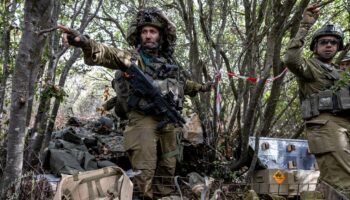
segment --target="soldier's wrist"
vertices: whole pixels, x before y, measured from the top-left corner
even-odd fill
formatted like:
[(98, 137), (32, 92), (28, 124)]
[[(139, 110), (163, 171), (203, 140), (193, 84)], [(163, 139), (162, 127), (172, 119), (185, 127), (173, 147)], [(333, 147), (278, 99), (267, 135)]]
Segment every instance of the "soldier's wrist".
[(303, 29), (308, 31), (312, 26), (313, 24), (309, 22), (307, 22), (301, 21), (300, 24), (299, 29)]
[[(72, 35), (68, 35), (68, 43), (73, 46), (76, 47), (78, 47), (84, 49), (90, 46), (89, 43), (90, 45), (90, 37), (87, 35), (77, 35), (79, 36)], [(79, 38), (79, 41), (76, 41), (76, 38)]]

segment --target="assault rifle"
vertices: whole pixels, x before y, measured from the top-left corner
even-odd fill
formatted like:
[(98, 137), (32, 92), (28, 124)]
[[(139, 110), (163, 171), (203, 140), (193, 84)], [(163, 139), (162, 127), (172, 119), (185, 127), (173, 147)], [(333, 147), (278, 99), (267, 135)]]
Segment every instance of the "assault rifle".
[(159, 89), (152, 84), (153, 81), (148, 78), (144, 74), (135, 63), (132, 63), (130, 67), (127, 69), (126, 73), (128, 74), (130, 83), (134, 91), (129, 98), (128, 103), (130, 107), (135, 108), (138, 104), (141, 98), (146, 98), (150, 99), (152, 103), (148, 107), (147, 105), (148, 109), (155, 109), (156, 112), (165, 116), (165, 119), (160, 122), (157, 126), (157, 130), (161, 129), (168, 123), (172, 123), (176, 126), (178, 125), (182, 127), (185, 121), (178, 111), (175, 108), (175, 104), (172, 99), (172, 95), (168, 96), (163, 96)]

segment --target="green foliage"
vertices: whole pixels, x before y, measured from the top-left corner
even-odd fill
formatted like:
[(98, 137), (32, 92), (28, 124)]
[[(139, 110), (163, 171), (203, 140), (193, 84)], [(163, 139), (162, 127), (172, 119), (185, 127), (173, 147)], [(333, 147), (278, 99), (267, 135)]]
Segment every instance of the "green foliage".
[[(7, 136), (5, 132), (4, 133), (2, 129), (0, 129), (0, 141), (4, 141), (6, 137)], [(0, 147), (1, 149), (1, 144)]]
[[(162, 8), (170, 17), (177, 27), (177, 44), (175, 54), (175, 59), (186, 71), (191, 72), (190, 64), (191, 48), (195, 44), (194, 32), (198, 43), (199, 55), (200, 60), (204, 63), (209, 77), (213, 78), (216, 71), (222, 68), (223, 76), (221, 81), (222, 107), (220, 119), (223, 123), (230, 121), (231, 117), (237, 118), (233, 129), (239, 129), (245, 124), (242, 120), (249, 103), (249, 99), (256, 85), (248, 83), (244, 79), (234, 80), (233, 82), (239, 96), (244, 96), (240, 101), (235, 100), (226, 72), (226, 64), (220, 54), (219, 49), (226, 55), (233, 72), (240, 75), (261, 78), (262, 69), (266, 61), (266, 56), (269, 52), (267, 41), (267, 34), (271, 27), (278, 16), (273, 16), (272, 10), (264, 10), (263, 4), (256, 7), (249, 1), (202, 1), (205, 24), (212, 41), (218, 45), (214, 48), (211, 43), (206, 41), (205, 35), (201, 26), (198, 1), (192, 5), (193, 12), (187, 6), (191, 3), (184, 0), (186, 9), (182, 10), (180, 0), (175, 2), (166, 0), (166, 1), (151, 0), (144, 2), (148, 6), (156, 6)], [(94, 39), (101, 42), (121, 48), (125, 48), (128, 46), (122, 34), (122, 29), (126, 33), (129, 24), (140, 5), (141, 1), (128, 1), (104, 0), (101, 10), (97, 13), (98, 17), (93, 19), (84, 32)], [(275, 112), (276, 121), (269, 136), (277, 135), (283, 137), (288, 137), (287, 133), (293, 132), (298, 124), (302, 122), (299, 113), (299, 103), (298, 98), (292, 99), (297, 94), (298, 86), (289, 71), (282, 84), (282, 90)], [(335, 23), (344, 27), (345, 34), (349, 36), (349, 10), (346, 6), (347, 2), (340, 0), (336, 0), (322, 8), (320, 18), (310, 31), (305, 41), (304, 57), (309, 57), (313, 55), (308, 48), (313, 31), (327, 23)], [(0, 16), (0, 25), (6, 22), (14, 25), (11, 31), (10, 58), (10, 73), (12, 73), (14, 62), (19, 46), (23, 15), (23, 1), (17, 1), (21, 4), (9, 21)], [(63, 0), (58, 23), (76, 28), (79, 27), (83, 11), (76, 12), (84, 1)], [(92, 74), (90, 80), (83, 78), (90, 83), (78, 83), (89, 87), (87, 93), (92, 96), (83, 100), (74, 100), (75, 106), (79, 108), (79, 101), (83, 108), (93, 104), (98, 98), (95, 94), (99, 94), (98, 84), (104, 78), (102, 74)], [(48, 99), (54, 97), (62, 101), (68, 96), (65, 90), (54, 85), (47, 85), (41, 95)], [(89, 72), (93, 72), (91, 67), (84, 64), (80, 58), (74, 65), (69, 73), (69, 78), (81, 77)], [(214, 161), (212, 170), (215, 177), (233, 179), (237, 178), (237, 173), (222, 168), (220, 161)], [(271, 85), (266, 85), (254, 117), (261, 118), (261, 114), (270, 98), (276, 98), (271, 96)], [(74, 48), (70, 48), (59, 62), (56, 71), (55, 77), (59, 77)], [(284, 39), (280, 48), (282, 53), (290, 39), (290, 30), (280, 33)], [(342, 79), (336, 82), (335, 91), (349, 82), (349, 74), (342, 74)], [(213, 106), (209, 105), (204, 110), (208, 116), (209, 123), (216, 123), (211, 120)], [(247, 20), (255, 17), (262, 11), (262, 27), (258, 27), (258, 19)], [(239, 103), (241, 108), (236, 117), (232, 115), (233, 108)], [(298, 6), (297, 2), (288, 18), (292, 19)], [(248, 37), (248, 27), (256, 33), (254, 37)], [(89, 11), (92, 16), (97, 6), (98, 1), (94, 1), (94, 7)], [(0, 13), (4, 13), (4, 3), (0, 3)], [(3, 58), (1, 54), (0, 61), (0, 73), (2, 71)], [(187, 26), (186, 21), (194, 18), (193, 24)], [(192, 103), (186, 108), (197, 111)], [(275, 1), (269, 1), (269, 8), (273, 8)], [(251, 61), (245, 56), (253, 51)], [(212, 136), (214, 130), (205, 130), (207, 134)], [(226, 3), (227, 13), (223, 14), (224, 3)], [(234, 138), (219, 138), (229, 142)], [(48, 52), (45, 50), (44, 58), (48, 58)], [(285, 22), (285, 24), (293, 25), (290, 20)], [(225, 20), (226, 24), (223, 28), (221, 24)], [(283, 53), (273, 58), (283, 57)], [(265, 122), (257, 119), (257, 124)], [(78, 16), (73, 23), (73, 16)], [(283, 4), (288, 1), (282, 1), (278, 3)], [(85, 93), (80, 96), (87, 97)], [(8, 97), (5, 102), (10, 102)], [(252, 14), (249, 18), (246, 14)], [(200, 101), (199, 97), (195, 97)]]
[(232, 171), (223, 165), (221, 161), (217, 161), (212, 162), (211, 170), (212, 169), (210, 176), (211, 176), (216, 179), (223, 179), (229, 182), (235, 182), (241, 178), (242, 178), (239, 172), (237, 171)]
[(56, 85), (47, 85), (44, 90), (41, 94), (43, 98), (48, 99), (55, 97), (57, 99), (61, 102), (63, 101), (65, 97), (69, 97), (68, 96), (64, 89), (63, 89)]
[(340, 79), (335, 81), (335, 83), (331, 88), (331, 90), (335, 92), (346, 86), (348, 86), (350, 83), (350, 76), (349, 72), (345, 71), (342, 71), (340, 74)]

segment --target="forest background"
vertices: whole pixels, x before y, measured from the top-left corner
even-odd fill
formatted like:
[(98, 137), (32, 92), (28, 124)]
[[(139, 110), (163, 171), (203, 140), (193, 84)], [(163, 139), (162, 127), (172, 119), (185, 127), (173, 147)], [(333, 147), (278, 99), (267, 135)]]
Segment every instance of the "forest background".
[[(103, 0), (38, 0), (34, 1), (2, 0), (0, 6), (0, 24), (2, 28), (0, 50), (0, 175), (4, 189), (20, 180), (24, 172), (23, 168), (29, 161), (25, 158), (35, 157), (47, 144), (47, 139), (54, 130), (61, 128), (70, 116), (87, 119), (96, 118), (101, 115), (95, 109), (104, 103), (106, 96), (106, 88), (114, 76), (113, 70), (95, 66), (88, 66), (83, 63), (81, 50), (73, 47), (65, 48), (62, 43), (62, 32), (51, 29), (61, 24), (74, 28), (100, 42), (120, 48), (129, 48), (125, 38), (128, 25), (138, 10), (145, 6), (156, 6), (162, 8), (176, 25), (178, 37), (175, 58), (186, 77), (201, 83), (216, 81), (217, 85), (211, 94), (200, 94), (192, 98), (186, 97), (184, 113), (195, 112), (199, 114), (205, 134), (205, 144), (208, 149), (205, 164), (209, 173), (234, 179), (246, 164), (248, 159), (248, 136), (264, 137), (305, 138), (303, 122), (300, 117), (298, 91), (295, 77), (287, 71), (282, 61), (287, 42), (296, 34), (304, 8), (312, 1), (308, 0), (152, 0), (145, 1)], [(312, 27), (305, 46), (308, 47), (313, 31), (328, 23), (340, 25), (344, 29), (346, 48), (337, 56), (336, 63), (349, 51), (350, 0), (317, 1), (322, 4), (321, 15), (315, 26)], [(305, 47), (304, 56), (309, 57), (313, 54)], [(254, 167), (255, 161), (244, 171), (249, 173)], [(34, 139), (29, 137), (35, 132), (39, 136)], [(111, 88), (107, 99), (114, 96)]]

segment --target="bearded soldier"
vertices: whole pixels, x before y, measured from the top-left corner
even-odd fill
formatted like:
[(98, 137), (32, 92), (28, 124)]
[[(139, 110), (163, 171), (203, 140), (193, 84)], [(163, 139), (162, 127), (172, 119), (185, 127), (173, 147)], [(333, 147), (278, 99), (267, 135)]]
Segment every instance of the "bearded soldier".
[(313, 57), (308, 59), (302, 58), (302, 54), (306, 37), (309, 30), (316, 20), (320, 12), (320, 8), (316, 3), (307, 7), (304, 12), (297, 34), (289, 43), (287, 49), (285, 57), (285, 63), (289, 70), (295, 74), (299, 85), (302, 117), (306, 120), (306, 129), (310, 151), (315, 155), (320, 171), (320, 179), (337, 189), (348, 197), (350, 197), (350, 110), (349, 80), (342, 80), (341, 74), (344, 73), (335, 66), (332, 61), (337, 52), (343, 49), (343, 31), (338, 27), (331, 24), (326, 25), (319, 29), (313, 34), (310, 46), (310, 50), (314, 53)]
[[(137, 64), (146, 76), (152, 80), (154, 85), (159, 89), (164, 96), (170, 96), (176, 110), (181, 110), (183, 95), (186, 94), (193, 95), (200, 91), (208, 91), (211, 87), (211, 83), (205, 84), (199, 84), (188, 80), (184, 81), (180, 79), (178, 67), (174, 61), (173, 56), (176, 38), (176, 30), (174, 25), (159, 8), (149, 7), (139, 11), (135, 19), (131, 24), (128, 30), (127, 41), (135, 49), (131, 51), (114, 48), (98, 43), (86, 36), (82, 35), (76, 31), (63, 26), (59, 26), (64, 32), (64, 42), (82, 49), (84, 53), (84, 60), (87, 65), (98, 65), (113, 69), (117, 69), (125, 71), (133, 64)], [(173, 123), (168, 123), (159, 129), (159, 122), (165, 117), (158, 112), (152, 109), (152, 102), (144, 96), (136, 105), (129, 106), (127, 115), (129, 122), (124, 133), (125, 139), (124, 144), (134, 171), (142, 172), (134, 178), (141, 192), (141, 198), (146, 199), (152, 199), (156, 197), (162, 197), (170, 194), (173, 190), (171, 179), (174, 175), (176, 164), (176, 128)], [(168, 181), (155, 179), (154, 176), (169, 177)], [(138, 89), (129, 85), (129, 93)], [(129, 94), (128, 102), (133, 101), (132, 96)]]

